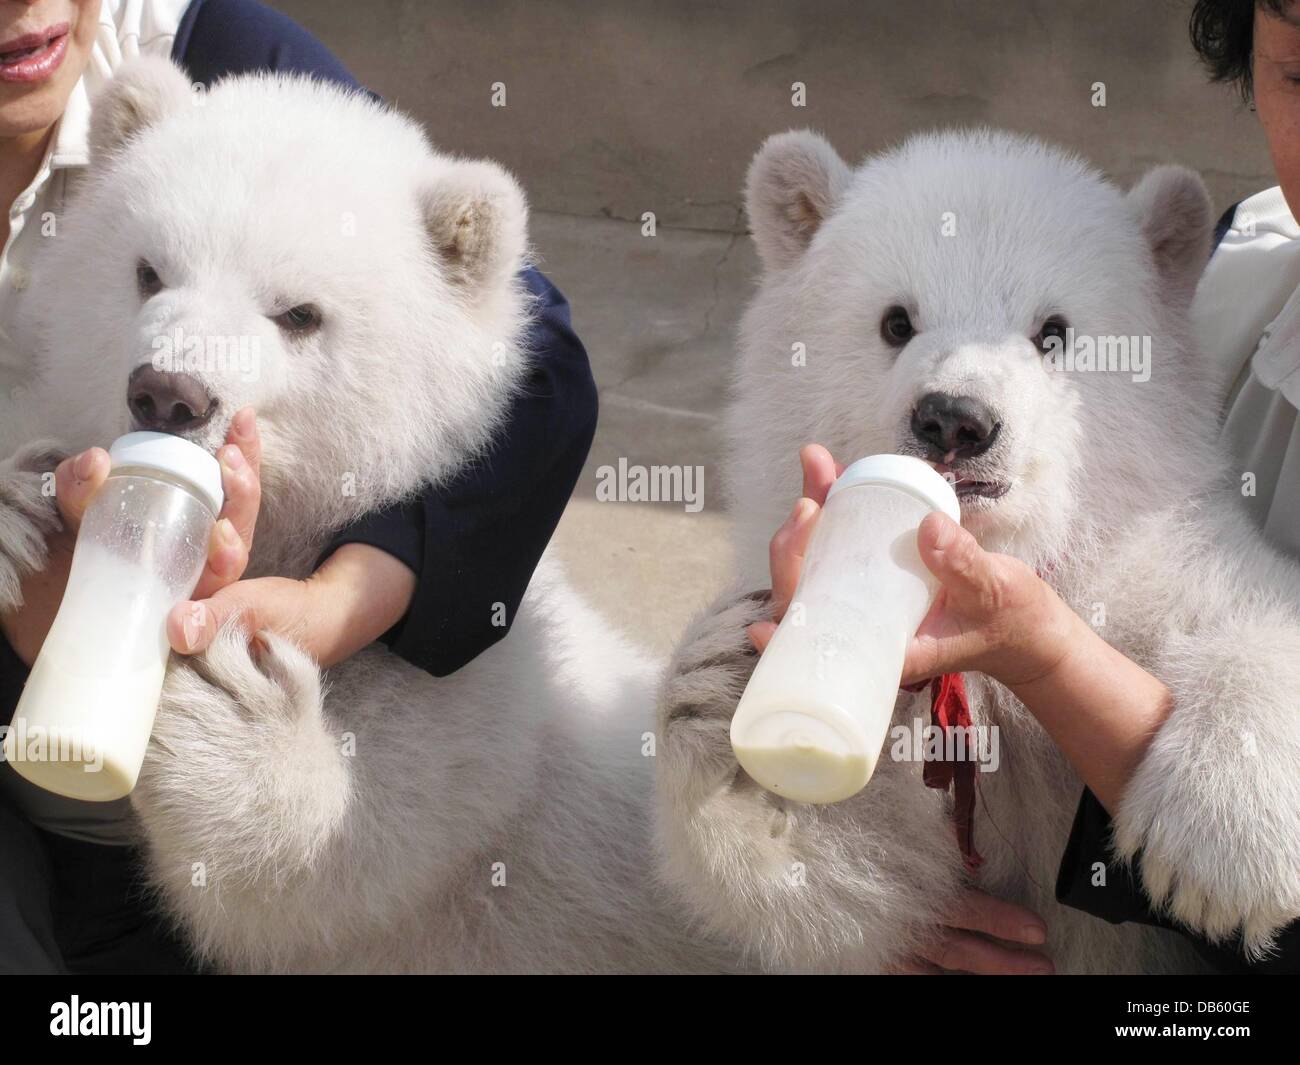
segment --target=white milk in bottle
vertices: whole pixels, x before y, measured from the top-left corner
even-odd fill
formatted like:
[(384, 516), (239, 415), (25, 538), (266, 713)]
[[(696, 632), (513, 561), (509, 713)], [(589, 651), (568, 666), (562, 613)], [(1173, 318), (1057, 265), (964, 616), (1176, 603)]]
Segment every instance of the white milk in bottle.
[(179, 437), (140, 431), (119, 438), (110, 448), (111, 473), (83, 516), (64, 597), (25, 686), (4, 742), (4, 754), (16, 772), (42, 788), (71, 798), (94, 801), (117, 800), (133, 790), (144, 756), (162, 687), (169, 651), (164, 625), (172, 606), (190, 596), (203, 570), (212, 529), (223, 500), (219, 462), (211, 455)]
[(960, 506), (951, 485), (924, 461), (906, 456), (877, 454), (850, 465), (833, 485), (809, 545), (795, 597), (755, 669), (733, 717), (730, 737), (739, 763), (756, 782), (772, 792), (801, 802), (828, 803), (846, 799), (864, 787), (874, 770), (896, 702), (907, 644), (922, 622), (939, 588), (920, 558), (916, 544), (918, 526), (930, 511), (941, 510), (959, 522)]

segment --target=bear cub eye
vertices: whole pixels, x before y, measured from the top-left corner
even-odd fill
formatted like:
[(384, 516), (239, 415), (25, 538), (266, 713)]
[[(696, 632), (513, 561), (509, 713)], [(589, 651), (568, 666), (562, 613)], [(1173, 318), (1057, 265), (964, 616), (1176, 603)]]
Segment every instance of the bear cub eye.
[(321, 323), (321, 315), (318, 309), (310, 304), (299, 304), (273, 317), (273, 321), (282, 329), (288, 333), (301, 335), (315, 330)]
[(886, 312), (881, 323), (881, 335), (885, 342), (891, 346), (900, 348), (908, 343), (915, 335), (916, 331), (907, 312), (902, 306), (894, 305)]
[(142, 298), (148, 299), (162, 290), (163, 286), (162, 280), (155, 269), (146, 260), (140, 259), (136, 267), (136, 278), (138, 290)]
[(1041, 352), (1046, 352), (1050, 346), (1062, 351), (1067, 343), (1067, 333), (1069, 326), (1065, 318), (1060, 315), (1052, 315), (1045, 320), (1039, 331), (1031, 340)]

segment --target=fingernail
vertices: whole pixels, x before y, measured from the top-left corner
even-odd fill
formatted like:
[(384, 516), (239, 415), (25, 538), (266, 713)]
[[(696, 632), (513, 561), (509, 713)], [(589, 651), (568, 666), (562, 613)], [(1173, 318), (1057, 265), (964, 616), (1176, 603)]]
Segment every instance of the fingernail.
[(252, 435), (255, 413), (252, 408), (244, 408), (237, 412), (232, 421), (231, 427), (236, 435), (247, 438)]
[(185, 612), (182, 622), (182, 636), (186, 650), (192, 651), (197, 647), (203, 628), (204, 608), (202, 604), (197, 602), (191, 604)]
[(217, 526), (218, 534), (219, 538), (225, 546), (235, 547), (239, 545), (240, 541), (239, 535), (232, 522), (228, 519), (221, 519)]
[(1029, 944), (1042, 944), (1046, 942), (1045, 930), (1041, 926), (1035, 925), (1027, 925), (1022, 928), (1021, 934), (1022, 936), (1022, 942)]
[(223, 461), (227, 468), (233, 471), (241, 469), (245, 464), (244, 458), (239, 448), (235, 447), (230, 447), (223, 450)]
[(76, 458), (73, 465), (73, 472), (75, 477), (79, 480), (88, 480), (93, 473), (94, 465), (94, 456), (92, 450), (86, 450), (79, 454)]

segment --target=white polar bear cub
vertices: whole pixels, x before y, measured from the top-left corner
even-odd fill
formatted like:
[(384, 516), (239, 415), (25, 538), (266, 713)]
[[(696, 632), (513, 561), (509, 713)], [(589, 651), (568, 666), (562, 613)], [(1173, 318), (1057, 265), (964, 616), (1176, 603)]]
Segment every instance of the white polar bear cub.
[[(529, 355), (520, 349), (530, 307), (516, 277), (526, 258), (526, 205), (517, 183), (493, 163), (460, 161), (432, 151), (417, 125), (362, 95), (306, 80), (265, 76), (230, 79), (199, 96), (173, 65), (149, 59), (122, 69), (93, 109), (91, 173), (40, 267), (42, 345), (30, 394), (4, 417), (10, 460), (0, 467), (0, 606), (15, 604), (18, 579), (43, 562), (43, 533), (56, 519), (39, 477), (62, 455), (174, 413), (177, 433), (215, 450), (237, 408), (256, 406), (264, 440), (263, 502), (250, 573), (305, 577), (332, 529), (444, 477), (485, 449)], [(235, 628), (194, 661), (172, 660), (150, 750), (133, 800), (148, 846), (152, 884), (202, 956), (219, 969), (266, 971), (673, 971), (727, 967), (708, 940), (687, 934), (657, 897), (652, 870), (650, 759), (645, 756), (656, 674), (648, 660), (618, 640), (544, 561), (508, 638), (450, 677), (437, 680), (374, 645), (326, 675), (288, 640), (268, 636), (256, 657)], [(163, 337), (185, 361), (156, 378), (153, 404), (128, 403), (128, 381), (153, 367)], [(253, 337), (258, 358), (248, 366), (237, 342)]]
[[(1196, 355), (1187, 312), (1208, 251), (1212, 216), (1203, 184), (1188, 170), (1158, 167), (1125, 196), (1077, 159), (1015, 135), (975, 132), (918, 136), (852, 170), (820, 136), (797, 132), (770, 138), (750, 167), (746, 206), (765, 275), (742, 324), (727, 468), (741, 572), (738, 592), (724, 598), (686, 634), (661, 699), (661, 835), (671, 878), (707, 926), (746, 945), (765, 966), (883, 970), (898, 964), (951, 915), (966, 878), (950, 826), (947, 796), (923, 786), (920, 762), (882, 760), (868, 786), (852, 800), (826, 807), (795, 804), (761, 790), (737, 767), (727, 725), (753, 665), (743, 627), (768, 612), (763, 598), (739, 593), (768, 586), (767, 543), (800, 493), (797, 448), (818, 441), (844, 462), (877, 452), (902, 452), (952, 465), (958, 475), (963, 524), (986, 546), (1034, 565), (1077, 612), (1171, 689), (1174, 705), (1114, 814), (1116, 852), (1134, 861), (1148, 895), (1175, 918), (1215, 941), (1237, 936), (1257, 956), (1300, 911), (1300, 568), (1269, 549), (1247, 519), (1215, 443), (1218, 389)], [(975, 723), (1000, 728), (1001, 768), (980, 775), (976, 846), (986, 860), (974, 883), (1043, 913), (1050, 931), (1046, 949), (1061, 971), (1156, 971), (1197, 967), (1186, 942), (1163, 929), (1110, 925), (1055, 903), (1053, 885), (1083, 785), (1037, 723), (1002, 686), (974, 673), (967, 677)], [(1152, 338), (1150, 372), (1051, 372), (1044, 331), (1074, 330), (1074, 342)], [(899, 696), (895, 724), (929, 723), (929, 696)]]

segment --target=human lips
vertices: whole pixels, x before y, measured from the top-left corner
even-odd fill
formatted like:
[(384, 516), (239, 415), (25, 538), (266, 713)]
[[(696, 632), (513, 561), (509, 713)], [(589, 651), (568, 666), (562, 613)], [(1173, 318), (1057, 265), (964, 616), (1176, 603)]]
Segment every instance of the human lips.
[(44, 80), (54, 73), (63, 61), (67, 50), (69, 29), (68, 23), (63, 22), (41, 30), (25, 34), (0, 44), (0, 81), (24, 83)]

